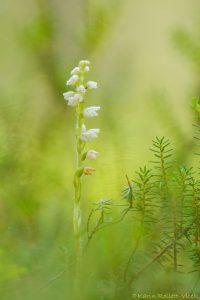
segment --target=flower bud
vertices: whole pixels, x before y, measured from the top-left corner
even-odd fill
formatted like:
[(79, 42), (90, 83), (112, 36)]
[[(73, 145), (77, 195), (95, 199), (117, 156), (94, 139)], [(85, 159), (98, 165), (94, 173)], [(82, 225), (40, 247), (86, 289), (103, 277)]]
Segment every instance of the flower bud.
[(84, 70), (85, 72), (89, 72), (90, 71), (90, 67), (89, 66), (85, 66)]
[(90, 65), (90, 62), (87, 60), (81, 60), (79, 63), (79, 67), (85, 67)]
[(84, 175), (92, 175), (92, 173), (96, 170), (94, 168), (90, 167), (84, 167), (84, 170), (83, 171)]

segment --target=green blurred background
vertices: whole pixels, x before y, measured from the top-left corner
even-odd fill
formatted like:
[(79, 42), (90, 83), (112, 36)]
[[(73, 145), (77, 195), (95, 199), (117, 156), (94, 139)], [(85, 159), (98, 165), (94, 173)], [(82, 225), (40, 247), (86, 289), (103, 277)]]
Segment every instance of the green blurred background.
[[(125, 184), (125, 173), (132, 177), (136, 169), (150, 160), (149, 148), (152, 140), (156, 135), (169, 137), (173, 144), (178, 161), (191, 161), (193, 127), (192, 126), (193, 115), (190, 106), (190, 98), (199, 94), (200, 86), (200, 2), (196, 0), (151, 0), (18, 0), (0, 0), (0, 61), (1, 69), (0, 92), (0, 275), (0, 299), (35, 299), (35, 293), (43, 299), (72, 299), (63, 294), (71, 280), (58, 280), (52, 286), (40, 290), (49, 280), (62, 270), (64, 262), (69, 265), (73, 258), (72, 213), (73, 190), (72, 179), (75, 162), (74, 112), (65, 103), (62, 93), (67, 90), (65, 83), (69, 76), (71, 69), (82, 59), (91, 60), (91, 72), (87, 78), (98, 82), (98, 90), (90, 93), (90, 104), (101, 105), (100, 117), (87, 123), (88, 127), (101, 128), (100, 139), (93, 141), (91, 147), (102, 153), (94, 166), (97, 170), (94, 176), (85, 179), (83, 195), (84, 223), (94, 202), (102, 198), (119, 198), (121, 189)], [(95, 244), (91, 260), (93, 264), (100, 250), (101, 258), (96, 266), (100, 273), (104, 273), (105, 265), (115, 270), (120, 263), (120, 259), (117, 255), (120, 245), (120, 229), (116, 235), (113, 231), (105, 233), (108, 237)], [(95, 296), (90, 299), (112, 299)]]

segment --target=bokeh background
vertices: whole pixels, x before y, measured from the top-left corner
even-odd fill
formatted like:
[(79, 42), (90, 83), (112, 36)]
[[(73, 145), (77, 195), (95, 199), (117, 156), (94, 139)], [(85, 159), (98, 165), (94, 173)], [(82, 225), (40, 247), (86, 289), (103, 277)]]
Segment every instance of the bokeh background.
[[(37, 290), (42, 299), (71, 299), (61, 293), (65, 285), (58, 280), (52, 286), (40, 290), (49, 280), (62, 270), (63, 262), (70, 264), (73, 254), (72, 217), (73, 190), (72, 179), (75, 162), (74, 114), (63, 99), (62, 93), (67, 90), (65, 83), (69, 76), (71, 69), (82, 59), (91, 60), (91, 72), (87, 78), (98, 82), (99, 90), (90, 93), (89, 103), (102, 106), (99, 118), (89, 121), (87, 126), (101, 129), (100, 137), (90, 145), (102, 154), (94, 165), (97, 170), (95, 175), (84, 180), (83, 205), (85, 222), (93, 203), (102, 198), (118, 199), (122, 188), (126, 184), (125, 175), (133, 177), (136, 169), (148, 163), (152, 156), (149, 150), (152, 139), (156, 136), (167, 136), (172, 142), (177, 160), (190, 163), (192, 158), (193, 114), (191, 108), (191, 97), (199, 95), (200, 85), (200, 2), (196, 0), (171, 0), (165, 1), (123, 0), (0, 0), (0, 62), (1, 68), (0, 91), (0, 286), (1, 299), (34, 299)], [(106, 252), (99, 257), (106, 256), (106, 262), (99, 261), (100, 273), (108, 262), (114, 270), (118, 264), (117, 251), (111, 247), (120, 241), (113, 233), (108, 231), (108, 241), (101, 242)], [(94, 252), (99, 255), (98, 244)], [(109, 233), (114, 235), (110, 241)], [(112, 257), (107, 254), (112, 251)]]

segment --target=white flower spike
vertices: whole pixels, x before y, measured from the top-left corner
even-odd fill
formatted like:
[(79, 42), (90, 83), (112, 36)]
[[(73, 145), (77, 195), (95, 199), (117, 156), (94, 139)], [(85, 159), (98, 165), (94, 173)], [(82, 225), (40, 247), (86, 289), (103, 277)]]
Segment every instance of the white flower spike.
[(90, 89), (97, 89), (97, 82), (93, 81), (88, 81), (87, 84), (87, 88)]
[(90, 142), (92, 139), (97, 138), (100, 131), (100, 129), (91, 129), (87, 130), (85, 125), (83, 123), (82, 127), (81, 140), (85, 142)]
[(90, 160), (96, 160), (97, 156), (98, 157), (99, 154), (100, 153), (94, 150), (89, 150), (87, 153), (86, 158)]
[(94, 117), (98, 116), (97, 110), (98, 111), (100, 110), (100, 106), (90, 106), (92, 107), (88, 107), (84, 109), (84, 116), (90, 118), (90, 117)]
[(86, 101), (86, 94), (89, 90), (97, 88), (97, 82), (93, 81), (86, 81), (85, 78), (86, 74), (90, 71), (90, 62), (87, 60), (81, 60), (78, 65), (71, 72), (71, 77), (67, 80), (66, 84), (73, 87), (73, 91), (68, 91), (62, 94), (65, 100), (66, 100), (68, 105), (75, 108), (74, 110), (76, 114), (76, 121), (77, 119), (75, 136), (76, 138), (76, 150), (77, 154), (76, 165), (77, 166), (74, 175), (74, 204), (73, 221), (74, 233), (76, 241), (76, 247), (77, 251), (76, 254), (77, 262), (76, 260), (77, 268), (76, 266), (77, 273), (75, 277), (79, 275), (79, 262), (81, 262), (83, 244), (82, 246), (82, 220), (81, 201), (82, 195), (81, 190), (82, 184), (81, 177), (85, 175), (92, 175), (96, 169), (90, 166), (85, 166), (85, 160), (96, 160), (99, 153), (94, 150), (85, 150), (86, 145), (87, 146), (86, 142), (89, 142), (98, 137), (101, 130), (97, 128), (91, 129), (87, 129), (84, 123), (86, 118), (94, 117), (98, 116), (98, 113), (100, 109), (100, 106), (87, 106)]

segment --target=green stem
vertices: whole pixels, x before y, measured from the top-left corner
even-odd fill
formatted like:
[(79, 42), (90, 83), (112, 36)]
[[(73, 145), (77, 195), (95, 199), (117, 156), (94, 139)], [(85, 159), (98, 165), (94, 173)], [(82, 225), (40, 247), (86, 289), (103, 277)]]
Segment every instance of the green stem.
[(81, 180), (83, 167), (82, 166), (82, 154), (84, 146), (84, 144), (80, 137), (81, 137), (82, 126), (83, 122), (83, 102), (80, 102), (77, 108), (77, 115), (76, 136), (76, 150), (77, 154), (76, 163), (76, 172), (74, 178), (74, 190), (75, 188), (74, 206), (73, 219), (74, 231), (76, 247), (76, 275), (79, 274), (80, 268), (81, 268), (82, 254), (82, 224), (81, 203), (81, 197), (82, 185)]

